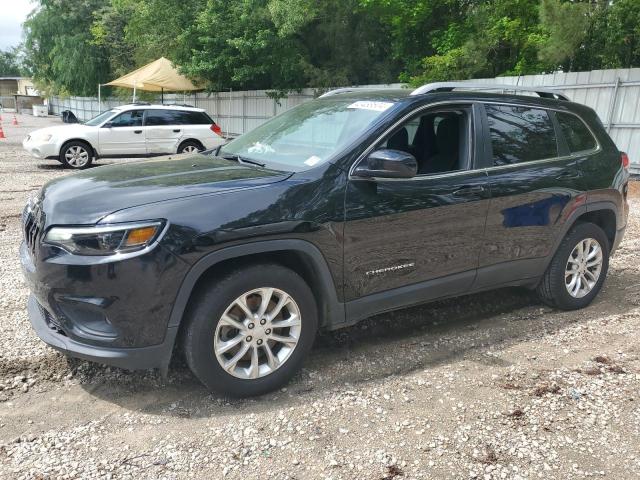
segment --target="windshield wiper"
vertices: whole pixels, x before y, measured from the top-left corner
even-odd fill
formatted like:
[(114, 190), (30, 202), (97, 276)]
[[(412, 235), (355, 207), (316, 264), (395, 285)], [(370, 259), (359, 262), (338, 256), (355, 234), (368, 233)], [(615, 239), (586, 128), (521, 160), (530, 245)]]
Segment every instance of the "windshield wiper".
[(256, 165), (264, 168), (266, 164), (252, 160), (239, 156), (241, 155), (233, 154), (224, 154), (220, 157), (227, 160), (237, 161), (236, 162), (240, 163)]

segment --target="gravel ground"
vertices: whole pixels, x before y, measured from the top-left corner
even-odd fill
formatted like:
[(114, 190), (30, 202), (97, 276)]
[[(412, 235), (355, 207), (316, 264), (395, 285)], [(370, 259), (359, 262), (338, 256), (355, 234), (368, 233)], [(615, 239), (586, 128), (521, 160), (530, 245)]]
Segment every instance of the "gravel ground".
[(60, 121), (19, 116), (20, 127), (9, 126), (4, 114), (5, 140), (0, 140), (0, 326), (4, 334), (0, 339), (0, 478), (197, 478), (354, 479), (431, 478), (528, 479), (637, 478), (640, 470), (640, 194), (637, 183), (633, 185), (632, 212), (625, 240), (612, 261), (608, 280), (596, 301), (586, 310), (562, 313), (543, 306), (526, 290), (506, 289), (377, 316), (352, 328), (320, 336), (304, 369), (286, 389), (255, 399), (232, 402), (210, 395), (177, 360), (165, 381), (153, 372), (129, 372), (64, 358), (40, 342), (29, 326), (25, 309), (27, 290), (22, 281), (16, 253), (20, 239), (19, 214), (27, 197), (49, 179), (68, 174), (56, 161), (35, 161), (22, 152), (20, 142), (28, 130)]

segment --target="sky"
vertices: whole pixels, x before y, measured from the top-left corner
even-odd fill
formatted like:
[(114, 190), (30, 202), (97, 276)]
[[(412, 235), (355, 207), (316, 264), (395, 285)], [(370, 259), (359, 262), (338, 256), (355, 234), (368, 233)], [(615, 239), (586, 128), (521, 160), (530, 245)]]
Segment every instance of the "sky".
[(11, 47), (17, 46), (21, 42), (22, 36), (21, 25), (25, 20), (30, 11), (36, 6), (33, 0), (0, 0), (0, 49), (6, 50)]

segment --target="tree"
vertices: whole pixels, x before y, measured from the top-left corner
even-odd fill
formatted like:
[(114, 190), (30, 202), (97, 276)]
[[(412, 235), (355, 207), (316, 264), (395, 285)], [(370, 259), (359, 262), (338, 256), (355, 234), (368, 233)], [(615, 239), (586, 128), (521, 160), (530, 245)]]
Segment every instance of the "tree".
[(22, 64), (22, 60), (19, 47), (15, 47), (5, 51), (0, 50), (0, 76), (20, 76), (24, 74), (24, 68)]
[(39, 7), (30, 14), (24, 25), (25, 35), (26, 64), (32, 70), (34, 80), (41, 91), (77, 95), (94, 95), (97, 90), (97, 84), (107, 81), (109, 70), (109, 63), (104, 48), (93, 43), (90, 29), (93, 19), (93, 13), (103, 4), (102, 0), (39, 0)]

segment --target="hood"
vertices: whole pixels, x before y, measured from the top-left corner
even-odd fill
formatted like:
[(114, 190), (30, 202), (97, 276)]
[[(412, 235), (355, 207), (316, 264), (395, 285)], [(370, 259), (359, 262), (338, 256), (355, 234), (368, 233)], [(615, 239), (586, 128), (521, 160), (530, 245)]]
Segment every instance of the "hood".
[(68, 124), (60, 125), (38, 129), (33, 131), (28, 134), (31, 137), (42, 137), (51, 134), (55, 140), (55, 138), (60, 135), (67, 136), (65, 132), (73, 132), (73, 135), (78, 135), (78, 131), (79, 132), (86, 130), (95, 130), (96, 127), (92, 127), (81, 124), (75, 123), (77, 124)]
[(98, 167), (51, 181), (43, 187), (40, 200), (45, 217), (45, 227), (54, 224), (94, 224), (107, 215), (119, 210), (167, 200), (255, 187), (284, 180), (289, 177), (290, 173), (250, 166), (211, 156), (195, 155), (176, 159), (158, 159), (129, 164)]

